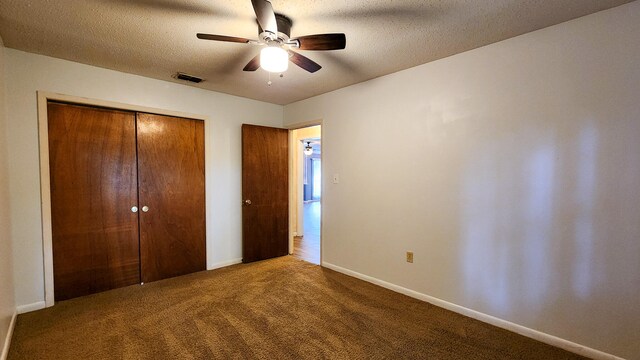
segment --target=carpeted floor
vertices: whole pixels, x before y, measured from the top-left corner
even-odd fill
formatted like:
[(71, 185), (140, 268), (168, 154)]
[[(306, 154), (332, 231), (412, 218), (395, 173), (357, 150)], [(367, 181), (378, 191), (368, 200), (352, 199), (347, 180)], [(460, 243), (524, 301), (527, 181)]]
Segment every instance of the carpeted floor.
[(111, 291), (57, 303), (54, 307), (18, 316), (9, 354), (9, 360), (28, 359), (290, 359), (576, 359), (581, 357), (518, 335), (318, 266), (288, 256), (250, 264), (244, 264)]

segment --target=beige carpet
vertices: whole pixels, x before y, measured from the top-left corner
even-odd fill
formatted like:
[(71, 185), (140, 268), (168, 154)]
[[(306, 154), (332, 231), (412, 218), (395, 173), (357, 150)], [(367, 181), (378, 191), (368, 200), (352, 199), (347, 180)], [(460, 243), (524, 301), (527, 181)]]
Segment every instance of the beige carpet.
[(9, 354), (9, 360), (29, 359), (298, 359), (576, 359), (581, 357), (341, 274), (288, 256), (246, 265), (240, 265), (111, 291), (58, 303), (54, 307), (19, 316)]

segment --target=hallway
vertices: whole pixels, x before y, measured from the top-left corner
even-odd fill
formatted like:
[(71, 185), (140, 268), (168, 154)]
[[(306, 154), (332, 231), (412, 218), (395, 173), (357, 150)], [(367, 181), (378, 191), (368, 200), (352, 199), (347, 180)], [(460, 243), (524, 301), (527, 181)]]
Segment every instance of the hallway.
[(303, 260), (316, 264), (320, 264), (320, 228), (321, 206), (320, 201), (313, 201), (304, 204), (304, 237), (296, 236), (294, 239), (294, 256)]

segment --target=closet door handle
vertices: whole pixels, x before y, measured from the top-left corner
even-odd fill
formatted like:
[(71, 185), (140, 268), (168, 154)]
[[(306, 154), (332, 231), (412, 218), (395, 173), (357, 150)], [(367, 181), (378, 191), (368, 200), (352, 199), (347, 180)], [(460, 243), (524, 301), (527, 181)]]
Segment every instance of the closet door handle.
[(147, 212), (149, 211), (149, 207), (147, 206), (143, 206), (142, 209), (142, 211), (146, 213)]
[(132, 212), (135, 213), (138, 211), (138, 207), (137, 206), (133, 206), (131, 209)]

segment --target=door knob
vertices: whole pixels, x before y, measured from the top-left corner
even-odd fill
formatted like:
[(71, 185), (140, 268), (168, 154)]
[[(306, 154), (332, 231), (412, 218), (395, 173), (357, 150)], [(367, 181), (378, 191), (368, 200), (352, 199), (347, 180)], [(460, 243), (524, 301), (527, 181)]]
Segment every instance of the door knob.
[(247, 205), (251, 205), (252, 203), (250, 199), (246, 199), (248, 200), (244, 200), (244, 204)]
[(131, 209), (132, 212), (135, 213), (138, 211), (138, 207), (137, 206), (133, 206)]
[(149, 207), (147, 206), (143, 206), (142, 209), (142, 211), (146, 213), (147, 212), (149, 211)]

